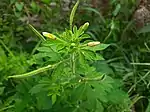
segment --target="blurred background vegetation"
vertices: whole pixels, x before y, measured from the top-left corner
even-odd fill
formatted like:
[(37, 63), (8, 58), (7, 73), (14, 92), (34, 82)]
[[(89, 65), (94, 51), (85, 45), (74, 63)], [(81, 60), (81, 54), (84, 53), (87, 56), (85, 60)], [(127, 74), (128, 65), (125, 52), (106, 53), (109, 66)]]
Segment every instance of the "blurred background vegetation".
[[(91, 24), (87, 32), (93, 39), (102, 43), (107, 43), (112, 45), (109, 48), (102, 52), (105, 59), (105, 61), (100, 61), (93, 63), (97, 70), (106, 73), (114, 78), (123, 80), (122, 88), (128, 93), (134, 104), (133, 108), (133, 112), (150, 112), (150, 68), (150, 47), (149, 49), (150, 41), (150, 27), (148, 23), (150, 19), (149, 7), (149, 3), (145, 0), (81, 0), (79, 7), (74, 19), (76, 25), (78, 26), (88, 21)], [(72, 8), (76, 1), (77, 0), (0, 0), (0, 75), (0, 106), (3, 110), (0, 109), (0, 111), (5, 112), (4, 107), (13, 108), (8, 106), (13, 103), (13, 98), (17, 91), (25, 92), (25, 90), (18, 90), (23, 86), (27, 86), (26, 82), (16, 88), (14, 84), (18, 83), (11, 80), (6, 80), (6, 76), (10, 75), (24, 73), (35, 68), (36, 68), (35, 62), (29, 59), (34, 52), (34, 47), (38, 44), (39, 40), (33, 32), (28, 25), (29, 24), (33, 25), (40, 33), (44, 31), (54, 33), (61, 33), (64, 29), (69, 27), (69, 15)], [(32, 79), (29, 83), (34, 82)], [(25, 98), (30, 98), (29, 96)]]

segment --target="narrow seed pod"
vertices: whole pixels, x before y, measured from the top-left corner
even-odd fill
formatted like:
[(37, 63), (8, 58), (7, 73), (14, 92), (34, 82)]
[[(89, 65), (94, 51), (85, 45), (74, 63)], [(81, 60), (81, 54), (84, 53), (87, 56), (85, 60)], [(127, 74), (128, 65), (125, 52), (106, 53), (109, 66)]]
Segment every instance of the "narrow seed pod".
[(92, 47), (100, 44), (101, 43), (97, 41), (95, 42), (90, 42), (86, 45)]
[(56, 36), (47, 32), (42, 32), (42, 33), (44, 36), (54, 40), (56, 40)]

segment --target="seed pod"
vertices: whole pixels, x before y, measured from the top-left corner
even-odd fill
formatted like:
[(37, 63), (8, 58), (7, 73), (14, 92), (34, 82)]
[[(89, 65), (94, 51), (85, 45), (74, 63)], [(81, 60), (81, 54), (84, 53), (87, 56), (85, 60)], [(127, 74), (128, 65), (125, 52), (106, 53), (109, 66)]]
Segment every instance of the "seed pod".
[(42, 32), (42, 33), (44, 36), (54, 40), (56, 40), (56, 36), (47, 32)]
[(87, 45), (91, 47), (95, 46), (100, 44), (101, 43), (97, 41), (95, 42), (89, 42)]

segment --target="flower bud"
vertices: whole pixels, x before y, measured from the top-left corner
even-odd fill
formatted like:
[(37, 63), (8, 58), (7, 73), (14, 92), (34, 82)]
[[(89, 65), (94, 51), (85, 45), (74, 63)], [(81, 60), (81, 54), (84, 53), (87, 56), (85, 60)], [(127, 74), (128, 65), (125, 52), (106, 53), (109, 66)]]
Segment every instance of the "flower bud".
[(87, 28), (88, 28), (89, 24), (87, 21), (81, 28), (84, 32)]
[(101, 43), (97, 41), (95, 42), (89, 42), (87, 45), (91, 47), (95, 46), (100, 44)]
[(42, 33), (44, 36), (54, 40), (56, 40), (56, 36), (47, 32), (42, 32)]

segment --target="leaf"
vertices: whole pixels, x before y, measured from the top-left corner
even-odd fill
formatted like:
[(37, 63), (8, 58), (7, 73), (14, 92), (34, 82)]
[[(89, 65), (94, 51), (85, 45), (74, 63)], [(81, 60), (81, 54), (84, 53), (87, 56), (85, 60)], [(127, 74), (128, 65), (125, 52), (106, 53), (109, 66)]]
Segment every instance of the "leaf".
[(57, 95), (55, 94), (53, 94), (52, 97), (52, 105), (54, 105), (57, 99)]
[(119, 4), (117, 4), (116, 8), (113, 12), (113, 16), (117, 16), (117, 15), (119, 12), (121, 8), (121, 5)]
[(79, 41), (84, 40), (82, 39), (87, 39), (91, 38), (91, 36), (87, 34), (84, 34), (79, 37)]
[(50, 53), (51, 52), (53, 52), (51, 48), (47, 47), (41, 47), (37, 48), (38, 51)]
[(32, 10), (36, 13), (39, 12), (40, 8), (39, 7), (36, 3), (37, 2), (32, 1), (30, 7), (31, 5)]
[(145, 33), (146, 33), (150, 32), (150, 24), (148, 25), (147, 25), (142, 28), (138, 31), (138, 34)]
[(84, 55), (87, 60), (92, 60), (90, 61), (95, 60), (96, 60), (96, 53), (92, 52), (94, 51), (86, 50), (82, 50), (82, 54)]
[(22, 11), (23, 7), (24, 7), (24, 3), (22, 2), (16, 2), (15, 5), (18, 11)]
[(86, 88), (86, 86), (83, 82), (83, 84), (80, 84), (75, 88), (74, 89), (72, 92), (71, 96), (71, 100), (74, 102), (81, 100), (82, 100), (83, 95), (84, 96)]
[(147, 108), (145, 112), (150, 112), (150, 98), (149, 101)]
[(106, 61), (97, 61), (95, 62), (94, 62), (93, 66), (95, 66), (96, 70), (96, 71), (107, 74), (112, 74), (110, 75), (114, 74), (112, 69), (111, 68), (110, 66), (109, 68), (109, 63), (108, 65)]
[(4, 91), (5, 87), (0, 87), (0, 95), (2, 95)]
[(47, 95), (47, 92), (40, 92), (42, 93), (38, 93), (36, 99), (37, 99), (37, 103), (36, 104), (39, 110), (50, 110), (48, 109), (52, 108), (52, 104), (51, 97)]
[(96, 51), (100, 51), (105, 49), (110, 46), (108, 45), (110, 44), (100, 44), (92, 47), (88, 46), (87, 46), (81, 49), (83, 49), (90, 50), (96, 52)]
[(50, 4), (51, 0), (41, 0), (42, 2), (46, 4)]
[(30, 91), (31, 95), (38, 93), (44, 90), (44, 87), (49, 86), (48, 84), (38, 84), (34, 86), (30, 89), (29, 93)]
[(84, 56), (81, 51), (79, 54), (79, 61), (81, 65), (83, 65), (87, 62), (86, 61)]
[(95, 112), (104, 112), (104, 108), (101, 102), (99, 101), (97, 101), (97, 108)]
[(1, 46), (0, 47), (0, 64), (5, 64), (7, 60), (6, 54), (5, 53)]

